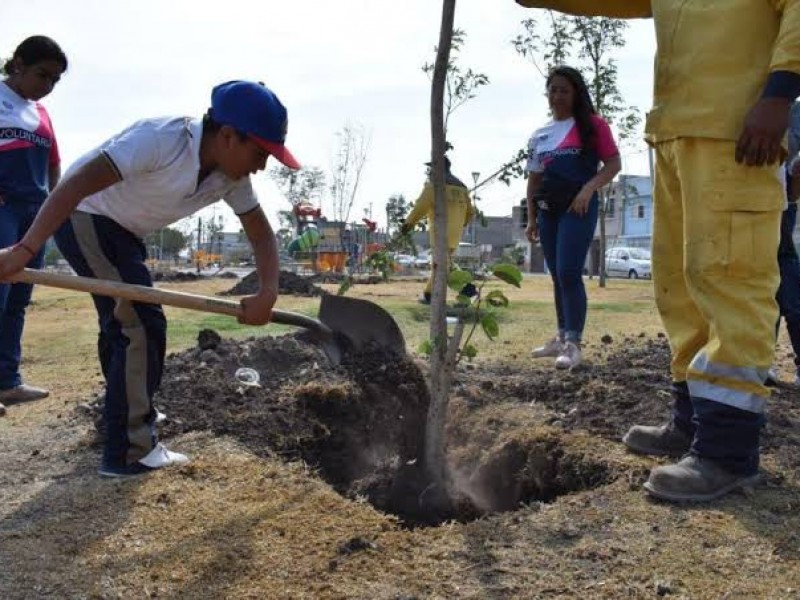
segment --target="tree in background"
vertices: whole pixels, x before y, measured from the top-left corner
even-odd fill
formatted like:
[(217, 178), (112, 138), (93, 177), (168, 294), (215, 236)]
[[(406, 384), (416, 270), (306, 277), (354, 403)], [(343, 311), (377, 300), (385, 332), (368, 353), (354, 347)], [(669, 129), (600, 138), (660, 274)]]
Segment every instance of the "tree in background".
[(317, 167), (304, 167), (298, 170), (293, 170), (283, 165), (269, 169), (268, 175), (293, 207), (301, 201), (306, 201), (319, 206), (325, 190), (326, 176), (323, 170)]
[(349, 222), (351, 211), (356, 199), (364, 167), (368, 156), (370, 141), (369, 133), (359, 124), (347, 124), (337, 133), (338, 145), (333, 160), (330, 190), (333, 206), (333, 219), (340, 223), (340, 237), (344, 230), (345, 224)]
[[(625, 46), (624, 33), (629, 26), (625, 21), (601, 17), (580, 17), (558, 14), (548, 11), (545, 18), (540, 20), (533, 18), (522, 21), (523, 32), (512, 40), (512, 45), (518, 54), (529, 60), (544, 78), (554, 66), (569, 64), (583, 71), (597, 111), (617, 129), (620, 146), (639, 138), (638, 131), (641, 119), (637, 107), (626, 105), (619, 87), (617, 66), (614, 53)], [(600, 237), (600, 287), (606, 286), (605, 254), (606, 242), (605, 225), (607, 194), (601, 190), (599, 213)], [(522, 174), (519, 165), (512, 175)]]
[(166, 227), (155, 231), (145, 236), (144, 242), (146, 246), (151, 254), (153, 249), (158, 249), (156, 255), (150, 257), (161, 260), (168, 258), (175, 258), (183, 250), (188, 246), (188, 239), (185, 233), (177, 228)]
[(392, 195), (387, 202), (386, 206), (387, 226), (387, 234), (390, 235), (394, 232), (399, 231), (404, 222), (406, 217), (411, 209), (411, 203), (401, 194), (399, 195)]

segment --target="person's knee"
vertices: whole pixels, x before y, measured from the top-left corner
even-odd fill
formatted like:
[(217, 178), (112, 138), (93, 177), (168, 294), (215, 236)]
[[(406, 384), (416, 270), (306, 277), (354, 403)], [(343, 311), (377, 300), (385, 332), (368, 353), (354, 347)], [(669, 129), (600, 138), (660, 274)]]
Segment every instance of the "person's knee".
[(557, 272), (557, 278), (562, 287), (576, 287), (582, 283), (582, 267), (565, 267), (563, 268), (559, 268)]

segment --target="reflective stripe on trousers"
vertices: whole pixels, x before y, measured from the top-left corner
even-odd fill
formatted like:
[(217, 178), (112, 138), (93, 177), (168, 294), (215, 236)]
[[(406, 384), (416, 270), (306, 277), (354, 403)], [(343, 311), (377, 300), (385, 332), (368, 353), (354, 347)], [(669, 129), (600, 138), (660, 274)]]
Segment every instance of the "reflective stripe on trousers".
[(686, 381), (691, 395), (759, 414), (770, 391), (763, 384), (764, 376), (772, 361), (774, 349), (774, 328), (778, 310), (775, 297), (779, 281), (777, 257), (781, 213), (785, 199), (777, 166), (749, 167), (736, 164), (734, 159), (735, 143), (731, 141), (684, 138), (658, 144), (654, 190), (653, 271), (656, 301), (672, 347), (672, 376), (675, 381)]

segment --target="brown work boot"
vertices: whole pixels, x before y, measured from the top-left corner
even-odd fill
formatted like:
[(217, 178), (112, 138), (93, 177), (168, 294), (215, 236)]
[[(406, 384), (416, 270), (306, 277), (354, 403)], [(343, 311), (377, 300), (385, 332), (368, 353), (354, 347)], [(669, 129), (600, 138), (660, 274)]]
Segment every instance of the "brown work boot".
[(760, 478), (758, 474), (746, 475), (731, 472), (723, 468), (710, 459), (692, 455), (688, 455), (676, 464), (656, 468), (651, 471), (648, 481), (643, 485), (647, 492), (656, 498), (673, 502), (704, 502), (713, 500), (740, 488), (752, 487), (758, 483)]
[(23, 403), (37, 400), (45, 398), (49, 396), (49, 391), (41, 388), (25, 384), (21, 384), (16, 387), (0, 391), (0, 403), (4, 403), (9, 405)]
[(667, 424), (659, 426), (646, 426), (636, 425), (630, 428), (621, 440), (634, 453), (661, 456), (682, 456), (689, 451), (692, 441), (692, 437), (675, 426), (671, 419)]

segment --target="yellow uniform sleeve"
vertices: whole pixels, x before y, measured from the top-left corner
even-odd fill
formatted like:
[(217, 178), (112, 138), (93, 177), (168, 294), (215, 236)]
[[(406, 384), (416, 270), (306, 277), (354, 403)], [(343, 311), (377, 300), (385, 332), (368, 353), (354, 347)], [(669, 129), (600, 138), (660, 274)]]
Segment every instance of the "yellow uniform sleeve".
[(770, 72), (781, 71), (787, 71), (800, 74), (800, 0), (771, 0), (776, 9), (783, 13), (778, 37), (776, 41), (770, 66)]
[(406, 217), (405, 224), (409, 228), (413, 227), (432, 210), (434, 199), (433, 185), (427, 183), (416, 202), (410, 214)]
[(599, 16), (615, 18), (645, 18), (652, 17), (651, 0), (516, 0), (517, 3), (525, 7), (550, 9), (569, 14), (581, 16)]

